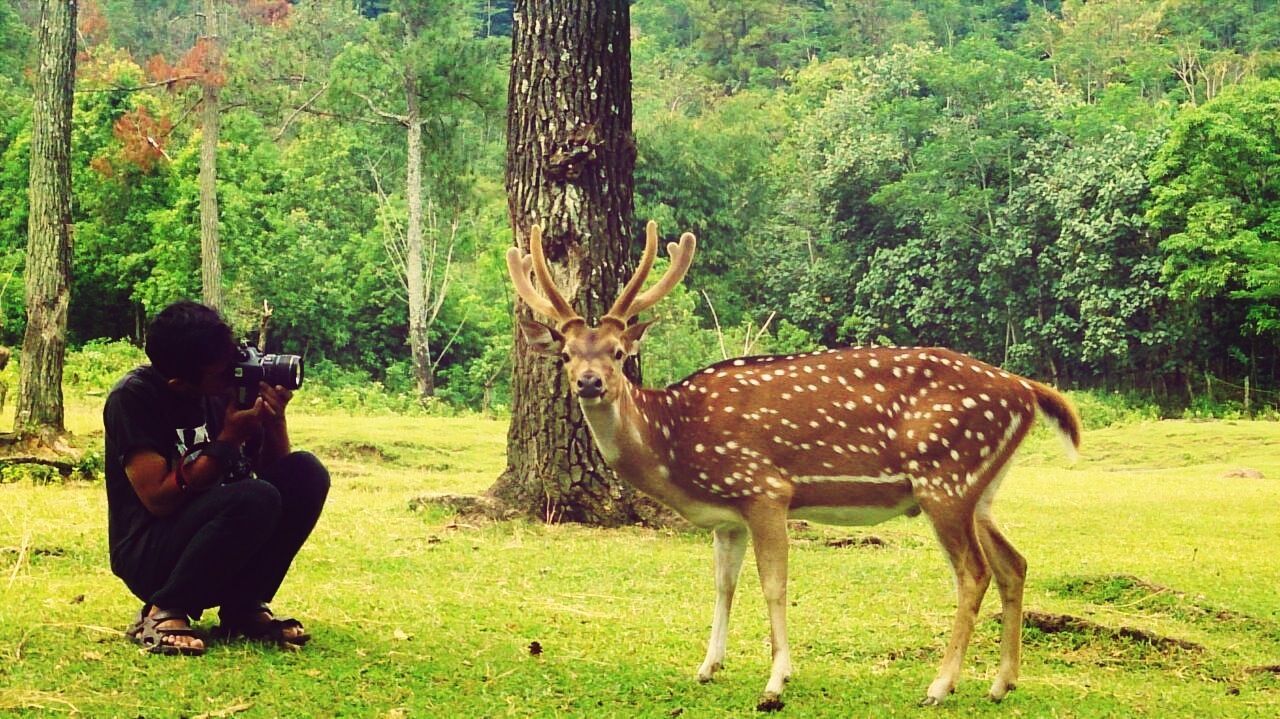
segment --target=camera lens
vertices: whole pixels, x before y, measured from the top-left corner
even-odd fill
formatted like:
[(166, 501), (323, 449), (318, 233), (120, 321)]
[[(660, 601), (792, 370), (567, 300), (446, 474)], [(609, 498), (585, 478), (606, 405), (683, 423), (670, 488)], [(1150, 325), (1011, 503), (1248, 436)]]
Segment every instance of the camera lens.
[(272, 386), (282, 386), (287, 389), (296, 390), (301, 386), (303, 379), (303, 364), (300, 355), (265, 355), (262, 359), (263, 381)]

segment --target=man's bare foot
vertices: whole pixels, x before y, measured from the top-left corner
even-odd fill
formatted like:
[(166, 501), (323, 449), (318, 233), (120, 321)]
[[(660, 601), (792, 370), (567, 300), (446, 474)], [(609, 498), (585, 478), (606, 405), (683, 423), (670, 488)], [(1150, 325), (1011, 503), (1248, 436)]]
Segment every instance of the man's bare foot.
[(194, 633), (186, 613), (180, 610), (167, 610), (152, 605), (129, 629), (128, 634), (131, 638), (152, 653), (200, 655), (205, 651), (204, 641)]
[(310, 637), (303, 625), (297, 619), (276, 617), (264, 602), (245, 609), (228, 611), (225, 606), (220, 612), (220, 624), (216, 631), (218, 635), (228, 638), (242, 637), (252, 640), (273, 642), (290, 645), (296, 648), (308, 642)]
[[(301, 623), (287, 624), (281, 624), (278, 630), (280, 641), (292, 643), (299, 643), (306, 641), (301, 638), (307, 635)], [(251, 615), (247, 623), (256, 627), (259, 633), (265, 633), (275, 631), (274, 626), (275, 620), (274, 616), (270, 611), (262, 610)]]

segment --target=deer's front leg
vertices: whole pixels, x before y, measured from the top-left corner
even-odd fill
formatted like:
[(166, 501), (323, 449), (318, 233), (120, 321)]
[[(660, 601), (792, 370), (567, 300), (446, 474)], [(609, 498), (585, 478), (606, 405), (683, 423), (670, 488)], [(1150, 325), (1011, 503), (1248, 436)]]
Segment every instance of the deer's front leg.
[(760, 579), (770, 621), (771, 631), (772, 664), (770, 677), (760, 701), (759, 709), (769, 711), (783, 708), (780, 698), (785, 683), (791, 673), (790, 655), (786, 632), (786, 601), (788, 542), (786, 524), (787, 514), (786, 507), (762, 504), (750, 509), (747, 513)]
[(725, 656), (730, 612), (737, 583), (747, 544), (748, 535), (745, 526), (724, 527), (713, 530), (716, 596), (710, 639), (706, 656), (698, 671), (698, 679), (703, 682), (710, 681), (717, 670), (721, 668)]

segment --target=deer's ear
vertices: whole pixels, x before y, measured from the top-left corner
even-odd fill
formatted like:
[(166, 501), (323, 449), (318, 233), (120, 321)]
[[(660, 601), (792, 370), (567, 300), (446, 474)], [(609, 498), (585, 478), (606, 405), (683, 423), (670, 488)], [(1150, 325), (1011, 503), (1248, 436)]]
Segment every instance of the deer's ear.
[(542, 323), (530, 320), (525, 320), (520, 322), (520, 330), (529, 346), (536, 353), (549, 356), (558, 356), (564, 349), (564, 336), (556, 330)]
[(622, 336), (622, 342), (626, 352), (629, 355), (634, 355), (639, 349), (640, 345), (648, 329), (658, 320), (651, 320), (649, 321), (636, 323), (627, 327)]

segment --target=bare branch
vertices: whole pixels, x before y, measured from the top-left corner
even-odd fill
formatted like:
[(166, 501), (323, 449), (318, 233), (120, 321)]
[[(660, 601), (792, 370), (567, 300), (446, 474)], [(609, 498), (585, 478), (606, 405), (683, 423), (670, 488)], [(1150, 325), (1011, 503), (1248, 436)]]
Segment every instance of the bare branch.
[(106, 87), (94, 88), (85, 88), (77, 87), (74, 92), (78, 93), (116, 92), (117, 91), (134, 92), (172, 84), (178, 82), (197, 79), (198, 75), (192, 74), (169, 78), (137, 86), (125, 86), (115, 85)]
[(363, 99), (374, 114), (394, 122), (399, 125), (408, 126), (409, 120), (408, 116), (397, 115), (383, 110), (375, 106), (371, 98), (364, 94), (360, 93), (353, 93)]
[(722, 359), (728, 359), (729, 357), (725, 344), (723, 332), (719, 322), (717, 314), (706, 290), (701, 290), (712, 316), (716, 331), (720, 347)]
[(297, 117), (301, 113), (313, 102), (330, 87), (330, 83), (326, 82), (308, 99), (300, 106), (295, 109), (285, 121), (276, 133), (273, 139), (278, 141)]

